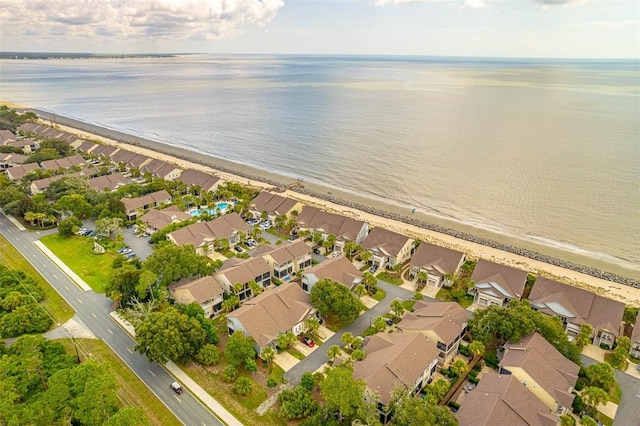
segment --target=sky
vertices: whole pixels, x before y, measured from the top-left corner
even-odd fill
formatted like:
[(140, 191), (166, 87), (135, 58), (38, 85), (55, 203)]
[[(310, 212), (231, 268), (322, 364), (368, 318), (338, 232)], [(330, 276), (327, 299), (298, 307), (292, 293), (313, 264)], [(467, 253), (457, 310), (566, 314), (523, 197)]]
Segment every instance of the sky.
[(108, 0), (0, 0), (0, 51), (123, 53), (254, 53), (263, 54), (286, 53), (366, 55), (376, 54), (454, 56), (594, 58), (640, 58), (640, 1), (636, 0)]

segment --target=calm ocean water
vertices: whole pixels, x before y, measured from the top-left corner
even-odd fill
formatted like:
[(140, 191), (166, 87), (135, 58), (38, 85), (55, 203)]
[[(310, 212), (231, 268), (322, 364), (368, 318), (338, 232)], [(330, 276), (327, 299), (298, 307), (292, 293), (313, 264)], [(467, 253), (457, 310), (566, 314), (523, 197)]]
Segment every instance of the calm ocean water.
[(199, 151), (258, 168), (417, 208), (446, 218), (562, 248), (640, 270), (640, 74), (638, 61), (581, 62), (430, 58), (294, 56), (193, 56), (177, 58), (76, 60), (0, 60), (0, 99), (15, 101), (132, 134)]

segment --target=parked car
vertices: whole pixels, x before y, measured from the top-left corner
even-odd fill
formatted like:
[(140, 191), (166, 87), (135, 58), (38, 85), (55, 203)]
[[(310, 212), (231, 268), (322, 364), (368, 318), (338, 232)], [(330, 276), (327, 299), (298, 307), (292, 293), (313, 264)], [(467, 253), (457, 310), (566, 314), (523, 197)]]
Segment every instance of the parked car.
[(375, 273), (377, 271), (378, 267), (378, 265), (375, 265), (371, 266), (371, 267), (369, 271), (371, 272), (369, 273)]
[(250, 247), (252, 247), (257, 246), (257, 242), (253, 239), (249, 239), (246, 244)]
[(119, 254), (126, 252), (124, 251), (130, 249), (130, 247), (128, 246), (124, 246), (117, 250), (117, 253), (121, 253)]
[(320, 248), (313, 248), (313, 253), (317, 255), (320, 255), (321, 253), (319, 249)]
[(294, 233), (290, 235), (288, 239), (290, 240), (288, 241), (293, 241), (297, 239), (298, 239), (298, 234), (296, 233)]
[(332, 257), (339, 257), (341, 254), (341, 252), (339, 251), (335, 251), (332, 253)]
[(315, 342), (311, 339), (307, 337), (302, 336), (301, 338), (300, 336), (300, 341), (304, 344), (309, 347), (313, 347), (315, 346)]
[(243, 252), (243, 251), (242, 247), (238, 246), (236, 246), (235, 245), (234, 250), (239, 253)]
[(386, 321), (385, 319), (387, 326), (392, 326), (394, 324), (392, 319), (390, 318), (386, 318)]
[(180, 384), (176, 382), (174, 382), (170, 384), (170, 387), (176, 394), (181, 395), (183, 392), (183, 390)]

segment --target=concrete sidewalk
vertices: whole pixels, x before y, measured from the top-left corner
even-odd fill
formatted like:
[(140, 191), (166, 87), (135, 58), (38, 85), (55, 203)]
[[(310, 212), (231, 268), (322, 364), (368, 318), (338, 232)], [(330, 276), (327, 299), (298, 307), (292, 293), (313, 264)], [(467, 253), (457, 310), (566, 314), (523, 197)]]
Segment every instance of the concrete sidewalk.
[(81, 289), (86, 292), (92, 290), (90, 286), (83, 280), (63, 262), (50, 250), (40, 241), (34, 241), (34, 245), (40, 250), (54, 263)]
[[(238, 420), (210, 395), (176, 365), (172, 361), (168, 361), (163, 367), (172, 375), (213, 413), (222, 421), (228, 425), (233, 426), (242, 426), (242, 423)], [(113, 310), (110, 314), (113, 320), (135, 339), (135, 331), (133, 326)]]

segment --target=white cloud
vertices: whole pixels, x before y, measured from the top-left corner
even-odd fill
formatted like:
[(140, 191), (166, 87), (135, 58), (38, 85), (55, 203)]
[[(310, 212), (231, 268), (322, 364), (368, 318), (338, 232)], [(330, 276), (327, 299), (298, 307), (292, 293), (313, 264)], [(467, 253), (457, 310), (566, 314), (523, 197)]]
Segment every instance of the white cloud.
[(487, 4), (482, 0), (465, 0), (464, 4), (460, 8), (465, 8), (474, 9), (487, 7)]
[(416, 3), (441, 3), (452, 2), (449, 0), (376, 0), (375, 3), (376, 6), (381, 7), (389, 5), (400, 5)]
[(585, 26), (606, 27), (622, 27), (633, 26), (640, 27), (640, 20), (619, 20), (615, 21), (599, 21), (587, 22), (584, 24)]
[(536, 2), (542, 5), (542, 8), (546, 9), (550, 7), (559, 6), (563, 6), (574, 5), (578, 4), (583, 3), (588, 0), (533, 0)]
[(10, 37), (15, 39), (21, 36), (39, 38), (82, 39), (117, 39), (121, 40), (147, 38), (171, 40), (196, 39), (210, 39), (230, 36), (242, 32), (244, 24), (261, 26), (270, 22), (284, 5), (282, 0), (98, 0), (0, 0), (1, 38)]

